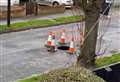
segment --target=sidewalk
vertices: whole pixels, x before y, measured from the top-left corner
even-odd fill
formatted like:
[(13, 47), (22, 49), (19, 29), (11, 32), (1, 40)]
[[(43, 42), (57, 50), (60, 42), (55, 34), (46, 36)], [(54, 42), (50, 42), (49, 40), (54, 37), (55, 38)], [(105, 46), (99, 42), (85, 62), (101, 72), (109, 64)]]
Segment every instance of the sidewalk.
[[(61, 17), (70, 16), (82, 14), (80, 15), (84, 14), (80, 11), (78, 9), (77, 11), (73, 11), (69, 9), (70, 10), (67, 10), (63, 13), (55, 14), (42, 16), (27, 16), (23, 18), (17, 18), (11, 19), (11, 23), (23, 22), (32, 20), (41, 19), (52, 19)], [(7, 24), (7, 20), (5, 18), (4, 20), (0, 20), (0, 25)]]

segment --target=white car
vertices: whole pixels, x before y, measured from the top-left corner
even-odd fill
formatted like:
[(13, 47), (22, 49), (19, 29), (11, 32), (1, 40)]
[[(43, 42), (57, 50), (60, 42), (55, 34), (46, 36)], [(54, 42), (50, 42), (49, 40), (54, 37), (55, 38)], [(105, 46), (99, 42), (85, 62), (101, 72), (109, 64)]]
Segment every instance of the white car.
[[(0, 6), (7, 6), (8, 4), (8, 0), (0, 0)], [(19, 1), (21, 0), (11, 0), (11, 5), (18, 4), (19, 4)]]
[(36, 0), (34, 1), (38, 4), (49, 5), (56, 5), (54, 6), (59, 5), (65, 5), (67, 7), (71, 7), (73, 5), (73, 1), (71, 0)]

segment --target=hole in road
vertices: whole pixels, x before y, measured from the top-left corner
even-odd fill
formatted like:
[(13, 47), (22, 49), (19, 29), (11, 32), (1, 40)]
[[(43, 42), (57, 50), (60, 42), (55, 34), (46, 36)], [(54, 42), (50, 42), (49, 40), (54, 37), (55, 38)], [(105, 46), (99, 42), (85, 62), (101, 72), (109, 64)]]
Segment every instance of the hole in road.
[(69, 50), (69, 46), (63, 45), (65, 46), (59, 46), (58, 49), (63, 50)]

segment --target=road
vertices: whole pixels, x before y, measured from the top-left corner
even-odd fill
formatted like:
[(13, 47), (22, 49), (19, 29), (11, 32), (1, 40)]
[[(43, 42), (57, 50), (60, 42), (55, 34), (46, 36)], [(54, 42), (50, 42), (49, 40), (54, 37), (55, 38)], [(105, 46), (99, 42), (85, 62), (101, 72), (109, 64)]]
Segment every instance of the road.
[[(53, 53), (49, 53), (44, 46), (45, 41), (47, 40), (48, 32), (51, 31), (57, 31), (61, 29), (61, 28), (72, 29), (73, 27), (75, 28), (77, 27), (76, 23), (72, 24), (69, 24), (65, 25), (57, 26), (46, 28), (33, 29), (19, 32), (16, 32), (5, 34), (0, 35), (0, 46), (1, 44), (0, 51), (0, 74), (0, 81), (3, 82), (12, 82), (18, 79), (21, 79), (25, 77), (30, 76), (34, 74), (37, 74), (45, 72), (45, 71), (57, 68), (62, 67), (64, 66), (66, 61), (67, 61), (68, 55), (65, 51), (58, 50), (57, 52)], [(112, 19), (109, 25), (109, 28), (105, 34), (103, 38), (103, 44), (109, 43), (110, 41), (110, 44), (105, 54), (107, 53), (108, 55), (112, 51), (120, 52), (120, 22), (119, 18), (118, 18), (120, 14), (119, 15), (118, 11), (115, 11), (112, 17)], [(108, 27), (106, 23), (108, 22), (108, 19), (105, 19), (100, 22), (100, 26), (101, 28), (99, 29), (100, 33), (104, 33), (102, 32)]]

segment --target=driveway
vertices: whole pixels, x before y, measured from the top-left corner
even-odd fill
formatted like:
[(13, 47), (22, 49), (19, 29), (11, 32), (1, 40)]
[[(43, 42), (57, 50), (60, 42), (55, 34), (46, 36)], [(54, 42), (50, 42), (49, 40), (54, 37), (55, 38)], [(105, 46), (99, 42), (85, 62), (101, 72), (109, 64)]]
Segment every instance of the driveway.
[[(49, 30), (50, 31), (54, 31), (54, 32), (58, 31), (62, 28), (71, 29), (75, 29), (77, 28), (77, 24), (75, 22), (74, 24), (70, 24), (58, 26), (56, 26), (48, 28), (43, 28), (27, 30), (26, 31), (16, 32), (5, 34), (0, 35), (0, 46), (1, 44), (0, 51), (0, 81), (3, 82), (10, 82), (14, 81), (18, 79), (21, 79), (25, 77), (30, 76), (34, 74), (39, 74), (45, 71), (61, 67), (63, 67), (67, 61), (68, 55), (65, 51), (58, 50), (57, 52), (53, 53), (49, 53), (44, 46), (45, 41), (46, 42)], [(103, 44), (110, 43), (107, 50), (105, 54), (110, 54), (112, 50), (113, 51), (116, 50), (116, 52), (120, 52), (120, 21), (118, 11), (114, 11), (114, 13), (112, 17), (112, 19), (109, 25), (109, 29), (108, 28), (103, 38)], [(105, 19), (100, 22), (100, 27), (99, 32), (102, 33), (108, 26), (106, 23), (108, 22), (108, 19)], [(82, 26), (81, 24), (80, 22), (80, 26)]]

